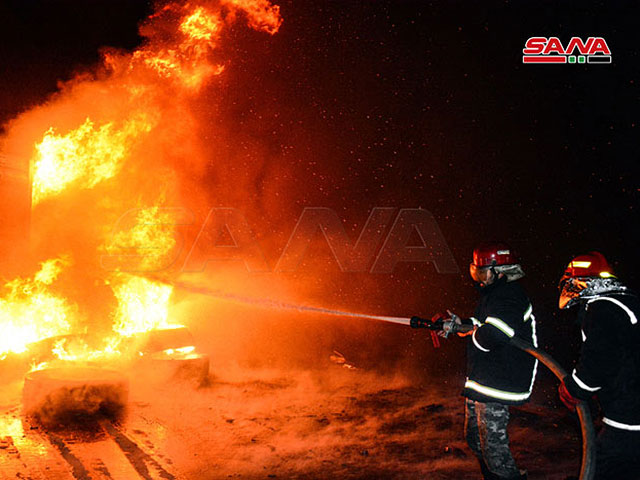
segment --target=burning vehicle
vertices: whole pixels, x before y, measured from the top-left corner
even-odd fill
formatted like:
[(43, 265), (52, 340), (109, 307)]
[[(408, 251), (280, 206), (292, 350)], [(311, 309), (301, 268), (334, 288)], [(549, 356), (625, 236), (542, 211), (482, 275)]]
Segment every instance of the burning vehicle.
[(101, 325), (93, 329), (84, 327), (84, 333), (73, 333), (83, 328), (74, 319), (78, 310), (66, 298), (51, 290), (50, 286), (68, 264), (66, 259), (60, 258), (42, 263), (39, 271), (31, 278), (19, 277), (5, 285), (5, 294), (1, 301), (4, 329), (9, 334), (3, 337), (2, 356), (6, 372), (19, 376), (25, 374), (23, 401), (24, 412), (47, 423), (59, 422), (74, 416), (102, 413), (118, 417), (125, 409), (128, 396), (130, 372), (134, 372), (138, 382), (148, 380), (165, 381), (176, 377), (195, 379), (199, 384), (207, 380), (209, 368), (209, 357), (197, 351), (193, 337), (186, 327), (169, 321), (168, 304), (172, 287), (138, 277), (129, 277), (129, 288), (115, 290), (114, 297), (119, 299), (110, 329)]
[(5, 354), (4, 363), (14, 375), (25, 375), (23, 400), (24, 412), (50, 423), (76, 415), (90, 415), (100, 412), (117, 417), (125, 410), (128, 396), (129, 378), (133, 372), (136, 382), (158, 383), (178, 379), (187, 379), (199, 385), (207, 381), (209, 372), (209, 356), (198, 351), (193, 335), (186, 326), (179, 325), (168, 325), (152, 330), (121, 333), (112, 332), (104, 338), (93, 334), (75, 334), (55, 335), (14, 349), (19, 353)]
[(58, 362), (83, 362), (89, 364), (99, 363), (116, 368), (122, 365), (132, 365), (138, 370), (146, 368), (159, 368), (164, 363), (171, 365), (176, 374), (194, 367), (194, 372), (199, 380), (204, 380), (208, 373), (208, 356), (197, 351), (193, 336), (186, 326), (176, 325), (167, 328), (135, 333), (128, 336), (109, 338), (106, 343), (111, 345), (104, 346), (105, 340), (98, 340), (86, 334), (65, 335), (48, 338), (28, 346), (30, 364), (37, 368), (41, 365), (49, 366)]
[(99, 342), (87, 335), (67, 335), (48, 338), (29, 346), (27, 355), (34, 368), (24, 377), (23, 404), (24, 413), (48, 424), (64, 422), (75, 417), (85, 417), (99, 414), (112, 418), (120, 418), (126, 410), (132, 371), (136, 382), (164, 382), (179, 378), (202, 384), (207, 381), (209, 370), (209, 356), (197, 352), (193, 336), (185, 326), (142, 332), (117, 339), (117, 350), (113, 339), (110, 346), (101, 349)]
[(190, 105), (205, 86), (209, 85), (224, 71), (225, 63), (219, 54), (222, 32), (240, 18), (256, 30), (274, 34), (280, 26), (279, 8), (266, 1), (227, 0), (220, 2), (167, 2), (140, 27), (143, 44), (133, 52), (105, 49), (94, 77), (68, 81), (58, 96), (11, 121), (2, 138), (0, 188), (4, 197), (12, 199), (12, 208), (2, 208), (2, 286), (0, 290), (0, 358), (4, 367), (2, 377), (25, 376), (24, 405), (26, 413), (47, 416), (65, 404), (68, 411), (121, 411), (127, 402), (129, 376), (133, 371), (136, 383), (146, 376), (156, 381), (176, 376), (193, 378), (200, 383), (208, 378), (209, 357), (199, 351), (189, 330), (171, 313), (173, 285), (152, 275), (170, 268), (180, 248), (175, 210), (205, 203), (205, 193), (193, 189), (186, 179), (201, 174), (202, 165), (184, 160), (199, 154)]

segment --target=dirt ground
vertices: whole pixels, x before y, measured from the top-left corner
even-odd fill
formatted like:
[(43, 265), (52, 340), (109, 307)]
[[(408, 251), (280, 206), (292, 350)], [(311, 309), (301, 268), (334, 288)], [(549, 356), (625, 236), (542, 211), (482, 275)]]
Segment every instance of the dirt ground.
[[(4, 479), (107, 479), (189, 479), (208, 480), (232, 478), (247, 479), (480, 479), (475, 460), (462, 439), (464, 412), (458, 382), (436, 382), (432, 385), (418, 385), (400, 376), (382, 375), (329, 363), (325, 370), (260, 370), (235, 367), (215, 368), (207, 385), (196, 385), (190, 380), (174, 380), (152, 387), (138, 375), (133, 379), (127, 416), (119, 421), (103, 419), (72, 428), (46, 429), (22, 417), (20, 403), (21, 382), (3, 386), (0, 399), (0, 476)], [(579, 471), (580, 443), (578, 425), (561, 410), (532, 403), (512, 410), (511, 443), (520, 467), (529, 469), (531, 479), (562, 479)]]

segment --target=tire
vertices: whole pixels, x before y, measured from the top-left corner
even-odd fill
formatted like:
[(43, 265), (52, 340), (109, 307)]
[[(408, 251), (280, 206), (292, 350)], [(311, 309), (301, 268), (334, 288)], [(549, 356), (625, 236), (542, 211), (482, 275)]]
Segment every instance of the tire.
[(129, 392), (129, 385), (127, 377), (123, 374), (115, 370), (84, 366), (68, 366), (34, 371), (27, 374), (24, 381), (23, 398), (23, 410), (26, 415), (34, 417), (43, 423), (50, 424), (66, 423), (91, 417), (104, 416), (112, 418), (119, 418), (124, 412), (127, 404)]

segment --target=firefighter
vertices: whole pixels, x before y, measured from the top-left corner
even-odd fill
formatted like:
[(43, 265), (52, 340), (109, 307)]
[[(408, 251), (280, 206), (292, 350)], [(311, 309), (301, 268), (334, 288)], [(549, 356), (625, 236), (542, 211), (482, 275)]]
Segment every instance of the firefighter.
[(509, 406), (526, 403), (531, 395), (538, 361), (509, 343), (514, 335), (537, 346), (533, 309), (529, 299), (518, 280), (524, 277), (524, 273), (510, 247), (502, 242), (479, 245), (473, 252), (473, 261), (470, 265), (470, 274), (480, 294), (480, 298), (474, 316), (467, 320), (461, 320), (452, 314), (454, 321), (473, 325), (464, 335), (471, 335), (467, 350), (467, 376), (462, 394), (465, 398), (465, 439), (478, 459), (484, 479), (527, 479), (527, 472), (518, 468), (510, 450), (507, 430), (509, 419)]
[(588, 400), (596, 394), (603, 414), (603, 427), (598, 435), (596, 445), (596, 479), (623, 479), (627, 480), (640, 479), (640, 324), (640, 299), (617, 279), (605, 257), (596, 251), (573, 258), (567, 267), (559, 283), (559, 309), (576, 308), (583, 341), (580, 355), (574, 371), (565, 377), (559, 388), (560, 398), (569, 409), (574, 410), (579, 400)]

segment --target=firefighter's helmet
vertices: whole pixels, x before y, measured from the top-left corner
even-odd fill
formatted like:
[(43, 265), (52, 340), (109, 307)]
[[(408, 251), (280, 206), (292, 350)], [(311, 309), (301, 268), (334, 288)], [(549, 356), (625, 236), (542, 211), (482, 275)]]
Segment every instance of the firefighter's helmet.
[(502, 242), (495, 242), (493, 243), (485, 243), (477, 246), (473, 252), (473, 264), (478, 268), (502, 265), (509, 265), (518, 263), (517, 259), (512, 249), (506, 244)]
[(560, 285), (569, 278), (584, 278), (588, 277), (605, 278), (615, 277), (612, 268), (604, 256), (600, 252), (593, 251), (586, 254), (577, 256), (568, 264), (560, 281)]
[(484, 243), (477, 246), (473, 251), (473, 260), (470, 266), (470, 274), (474, 281), (482, 285), (486, 282), (481, 273), (481, 271), (493, 269), (495, 274), (500, 267), (511, 266), (516, 266), (520, 276), (524, 275), (519, 267), (517, 257), (511, 248), (505, 242), (493, 242), (491, 243)]
[(611, 266), (603, 255), (595, 250), (586, 254), (580, 255), (573, 258), (566, 268), (560, 280), (558, 287), (560, 291), (559, 306), (562, 309), (569, 308), (575, 304), (586, 290), (589, 283), (593, 283), (594, 279), (615, 279), (616, 277)]

